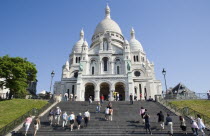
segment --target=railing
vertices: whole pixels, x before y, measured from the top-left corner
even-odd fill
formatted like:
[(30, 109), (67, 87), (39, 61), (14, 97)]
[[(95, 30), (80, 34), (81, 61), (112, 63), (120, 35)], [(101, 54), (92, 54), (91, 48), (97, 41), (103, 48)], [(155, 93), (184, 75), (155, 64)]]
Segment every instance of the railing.
[(163, 94), (164, 99), (210, 99), (210, 95), (209, 95), (206, 93), (172, 93), (170, 94)]
[(45, 110), (51, 105), (53, 104), (49, 102), (49, 103), (44, 106), (40, 109), (38, 109), (34, 108), (24, 114), (13, 121), (7, 124), (7, 125), (0, 129), (0, 136), (2, 136), (8, 133), (12, 130), (17, 126), (21, 124), (21, 123), (28, 117), (30, 116), (28, 115), (37, 116)]
[(165, 100), (161, 98), (159, 98), (159, 102), (164, 105), (170, 109), (175, 112), (177, 112), (182, 115), (185, 116), (189, 117), (190, 119), (190, 117), (197, 118), (198, 113), (199, 114), (203, 120), (205, 124), (209, 127), (210, 127), (210, 118), (208, 116), (204, 115), (201, 113), (199, 113), (199, 112), (192, 109), (188, 107), (180, 108), (179, 108), (175, 105), (173, 104), (169, 101)]

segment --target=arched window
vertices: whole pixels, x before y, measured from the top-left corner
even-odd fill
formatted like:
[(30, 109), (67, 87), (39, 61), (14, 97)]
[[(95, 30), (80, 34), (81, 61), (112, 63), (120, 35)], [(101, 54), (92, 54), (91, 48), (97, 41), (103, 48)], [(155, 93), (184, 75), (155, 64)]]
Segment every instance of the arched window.
[(109, 58), (105, 57), (103, 58), (104, 70), (104, 71), (108, 71), (108, 59)]
[(103, 45), (103, 50), (108, 50), (108, 44), (106, 40), (104, 40)]
[(136, 61), (135, 56), (133, 56), (134, 60), (134, 63)]
[(94, 75), (94, 67), (92, 67), (92, 75)]
[(138, 54), (136, 57), (136, 61), (138, 62)]
[(120, 69), (118, 65), (117, 68), (117, 74), (120, 74)]
[(79, 64), (80, 62), (80, 56), (79, 58)]

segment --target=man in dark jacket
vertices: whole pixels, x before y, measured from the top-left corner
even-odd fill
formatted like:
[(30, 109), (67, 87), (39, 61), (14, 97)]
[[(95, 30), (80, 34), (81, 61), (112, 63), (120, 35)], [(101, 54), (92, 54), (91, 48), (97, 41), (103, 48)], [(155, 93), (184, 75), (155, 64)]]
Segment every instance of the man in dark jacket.
[(158, 121), (161, 127), (161, 129), (164, 129), (164, 116), (161, 110), (157, 115), (158, 117)]

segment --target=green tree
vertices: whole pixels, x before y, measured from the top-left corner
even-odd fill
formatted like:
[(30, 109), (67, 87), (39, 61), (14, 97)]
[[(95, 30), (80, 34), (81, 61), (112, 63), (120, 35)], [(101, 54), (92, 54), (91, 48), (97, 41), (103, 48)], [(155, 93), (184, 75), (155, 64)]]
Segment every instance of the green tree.
[(35, 65), (36, 64), (30, 63), (32, 62), (27, 61), (27, 58), (13, 57), (9, 57), (8, 55), (1, 57), (0, 58), (0, 78), (6, 79), (4, 81), (0, 81), (0, 87), (4, 86), (10, 89), (10, 98), (13, 94), (15, 96), (13, 97), (24, 98), (27, 93), (27, 91), (26, 90), (30, 81), (35, 81), (37, 72)]

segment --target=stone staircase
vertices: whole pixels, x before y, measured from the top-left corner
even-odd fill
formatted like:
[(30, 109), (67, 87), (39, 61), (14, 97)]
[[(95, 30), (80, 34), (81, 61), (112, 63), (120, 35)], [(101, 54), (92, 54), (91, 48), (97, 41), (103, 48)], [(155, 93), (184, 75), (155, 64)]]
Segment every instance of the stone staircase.
[[(161, 105), (157, 103), (153, 102), (137, 101), (132, 105), (128, 102), (112, 102), (113, 107), (114, 111), (113, 117), (113, 121), (104, 121), (104, 110), (108, 103), (109, 102), (104, 102), (101, 108), (101, 113), (96, 113), (96, 102), (94, 102), (90, 105), (86, 102), (62, 102), (55, 106), (54, 108), (58, 106), (63, 110), (61, 111), (66, 111), (68, 115), (73, 111), (77, 116), (80, 112), (84, 115), (85, 109), (89, 109), (91, 115), (91, 119), (87, 128), (83, 128), (83, 122), (80, 130), (77, 130), (77, 128), (75, 125), (73, 132), (68, 128), (61, 128), (62, 119), (59, 126), (50, 126), (48, 122), (48, 114), (44, 115), (41, 119), (41, 127), (38, 131), (37, 136), (64, 136), (68, 135), (77, 136), (103, 136), (107, 135), (112, 136), (118, 136), (141, 135), (148, 136), (151, 134), (146, 134), (145, 131), (144, 126), (140, 117), (138, 113), (141, 106), (147, 109), (150, 116), (150, 120), (151, 124), (152, 134), (156, 136), (167, 136), (167, 129), (161, 131), (157, 121), (157, 114), (161, 109), (166, 117), (166, 113), (170, 113), (173, 119), (174, 125), (174, 136), (186, 136), (182, 132), (180, 128), (179, 118), (173, 113)], [(187, 121), (187, 136), (192, 136), (192, 134), (190, 126), (189, 121)], [(20, 136), (24, 134), (24, 127), (19, 132), (14, 134), (16, 136)], [(33, 124), (31, 124), (30, 129), (27, 135), (33, 135)]]

